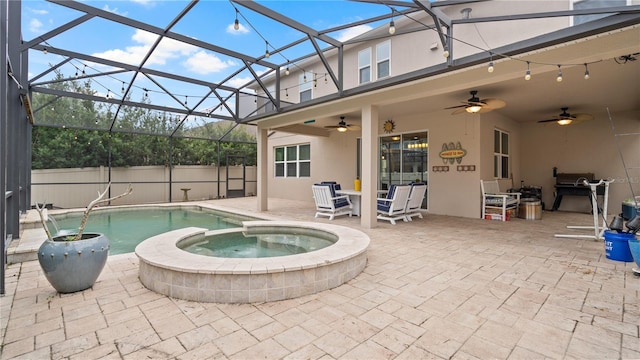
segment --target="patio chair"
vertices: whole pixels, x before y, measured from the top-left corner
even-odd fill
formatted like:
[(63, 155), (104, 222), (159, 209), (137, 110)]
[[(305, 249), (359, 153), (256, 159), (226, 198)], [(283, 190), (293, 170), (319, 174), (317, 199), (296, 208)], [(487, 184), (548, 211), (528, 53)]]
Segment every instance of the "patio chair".
[(327, 216), (331, 220), (333, 220), (335, 216), (346, 215), (352, 216), (352, 209), (353, 207), (347, 195), (336, 196), (333, 185), (329, 184), (312, 184), (312, 189), (317, 211), (315, 215), (316, 218), (320, 216)]
[(396, 224), (396, 220), (402, 220), (406, 222), (408, 221), (405, 211), (409, 197), (411, 186), (409, 185), (390, 185), (386, 198), (377, 198), (377, 219), (390, 221), (394, 225)]
[(427, 188), (427, 185), (423, 183), (411, 183), (411, 189), (409, 197), (405, 211), (405, 215), (408, 221), (412, 221), (412, 217), (416, 216), (422, 219), (423, 217), (421, 210), (423, 200), (425, 196)]
[(517, 192), (509, 193), (501, 192), (499, 186), (498, 180), (481, 180), (482, 200), (482, 218), (485, 218), (488, 209), (496, 209), (500, 211), (501, 221), (507, 221), (507, 211), (514, 208), (517, 215), (520, 200), (521, 193)]

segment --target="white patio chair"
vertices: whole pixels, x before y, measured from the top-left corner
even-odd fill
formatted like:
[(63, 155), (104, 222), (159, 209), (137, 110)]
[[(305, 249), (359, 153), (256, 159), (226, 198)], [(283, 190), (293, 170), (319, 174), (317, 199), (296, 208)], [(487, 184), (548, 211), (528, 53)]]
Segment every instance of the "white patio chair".
[(411, 187), (410, 185), (391, 185), (386, 198), (377, 198), (377, 219), (390, 221), (394, 225), (396, 224), (396, 220), (402, 220), (406, 222), (408, 221), (405, 211), (407, 204)]
[(412, 221), (412, 217), (416, 216), (422, 219), (423, 217), (421, 210), (422, 203), (426, 193), (427, 185), (422, 183), (417, 183), (415, 184), (411, 184), (411, 189), (409, 197), (405, 211), (405, 215), (408, 221)]
[(316, 218), (320, 216), (327, 216), (331, 220), (333, 220), (335, 216), (346, 215), (352, 216), (352, 205), (347, 195), (336, 196), (333, 186), (329, 184), (317, 184), (312, 185), (312, 189), (317, 211), (315, 215)]
[(511, 209), (515, 209), (516, 214), (517, 214), (520, 201), (520, 197), (521, 193), (517, 192), (509, 193), (501, 192), (499, 186), (498, 180), (481, 180), (482, 200), (482, 218), (484, 219), (488, 209), (496, 209), (500, 210), (501, 220), (506, 221), (507, 210)]

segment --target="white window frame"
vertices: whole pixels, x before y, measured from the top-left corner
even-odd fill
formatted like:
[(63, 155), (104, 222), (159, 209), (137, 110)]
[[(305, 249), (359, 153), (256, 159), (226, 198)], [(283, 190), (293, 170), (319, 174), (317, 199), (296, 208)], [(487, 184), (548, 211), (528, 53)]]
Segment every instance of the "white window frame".
[[(361, 84), (371, 82), (372, 76), (372, 70), (371, 66), (372, 58), (372, 53), (371, 48), (367, 48), (358, 52), (358, 83)], [(369, 75), (368, 79), (362, 79), (362, 70), (367, 69), (368, 67)]]
[[(280, 146), (274, 147), (274, 178), (307, 178), (311, 176), (310, 171), (311, 159), (310, 150), (310, 143), (305, 143), (301, 144)], [(309, 159), (301, 159), (301, 154), (300, 147), (309, 147)], [(301, 165), (304, 164), (308, 164), (309, 170), (309, 175), (300, 175)], [(296, 155), (295, 159), (288, 159), (288, 149), (295, 148)], [(284, 153), (284, 160), (278, 160), (276, 154), (278, 149), (282, 149)], [(295, 164), (295, 176), (288, 173), (288, 169), (290, 164)], [(282, 166), (282, 175), (278, 175), (278, 166)]]
[[(313, 99), (313, 92), (312, 79), (308, 78), (313, 75), (310, 72), (308, 77), (306, 72), (302, 72), (304, 73), (299, 76), (299, 102), (302, 102), (307, 101)], [(308, 92), (310, 94), (309, 99), (303, 99), (303, 94), (304, 94)], [(305, 82), (305, 78), (306, 76), (306, 80)]]
[[(386, 78), (391, 76), (391, 66), (390, 62), (391, 58), (391, 48), (390, 39), (380, 43), (376, 45), (376, 79)], [(379, 65), (385, 61), (388, 62), (388, 75), (385, 76), (380, 78)], [(382, 52), (381, 49), (384, 47), (388, 48), (386, 50), (387, 56), (382, 58), (380, 57)]]
[[(494, 178), (499, 179), (508, 179), (510, 172), (510, 149), (511, 145), (510, 134), (506, 131), (494, 128), (494, 174)], [(504, 142), (506, 138), (506, 148), (505, 150)]]
[[(570, 18), (570, 25), (573, 26), (581, 24), (601, 18), (606, 16), (608, 15), (603, 14), (599, 16), (590, 15), (574, 16)], [(571, 10), (575, 10), (576, 8), (575, 4), (582, 3), (586, 3), (594, 1), (603, 1), (601, 0), (572, 0), (570, 3), (570, 8)], [(625, 0), (625, 6), (629, 6), (632, 5), (632, 0)], [(580, 17), (584, 18), (587, 17), (590, 19), (583, 21), (576, 21), (576, 18), (580, 18)]]

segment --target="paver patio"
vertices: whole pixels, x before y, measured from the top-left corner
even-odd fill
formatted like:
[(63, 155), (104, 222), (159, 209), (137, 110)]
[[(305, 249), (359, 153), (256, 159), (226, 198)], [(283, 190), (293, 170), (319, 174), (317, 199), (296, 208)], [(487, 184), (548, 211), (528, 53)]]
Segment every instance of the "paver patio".
[[(591, 214), (545, 211), (542, 220), (515, 219), (505, 222), (432, 215), (395, 225), (380, 221), (376, 229), (361, 229), (357, 218), (340, 217), (330, 222), (363, 230), (371, 237), (367, 268), (358, 276), (344, 285), (321, 293), (273, 303), (241, 304), (200, 303), (173, 299), (147, 290), (138, 279), (137, 259), (134, 254), (112, 255), (93, 289), (66, 295), (57, 294), (46, 280), (36, 260), (10, 265), (7, 270), (7, 295), (1, 298), (2, 359), (383, 359), (640, 359), (640, 278), (631, 271), (635, 264), (606, 259), (602, 241), (553, 237), (556, 233), (586, 232), (566, 229), (566, 225), (592, 225)], [(322, 222), (330, 220), (313, 218), (314, 204), (271, 199), (268, 215), (275, 218)], [(255, 209), (255, 198), (215, 200), (209, 203), (230, 209)]]

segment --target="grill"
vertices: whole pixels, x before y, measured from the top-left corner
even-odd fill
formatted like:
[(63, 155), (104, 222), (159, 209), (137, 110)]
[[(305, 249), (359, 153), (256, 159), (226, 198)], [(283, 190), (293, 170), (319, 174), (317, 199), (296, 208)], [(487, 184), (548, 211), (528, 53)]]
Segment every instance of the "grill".
[[(593, 173), (557, 173), (556, 176), (555, 192), (556, 194), (553, 206), (552, 211), (558, 210), (564, 195), (575, 196), (590, 196), (590, 187), (584, 185), (584, 179), (591, 183), (595, 178)], [(604, 195), (604, 185), (596, 187), (596, 195)]]

